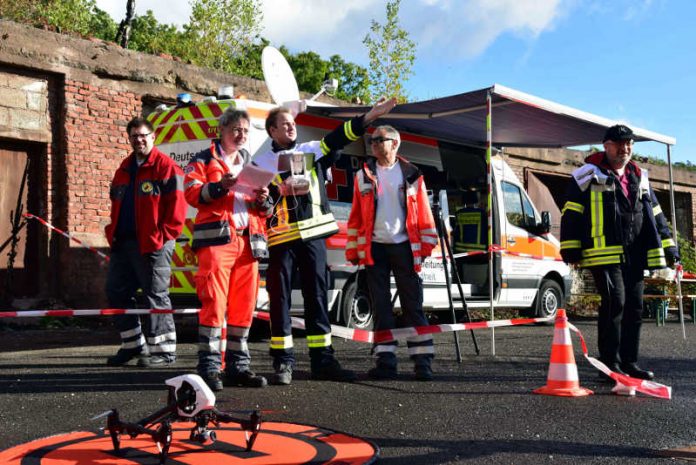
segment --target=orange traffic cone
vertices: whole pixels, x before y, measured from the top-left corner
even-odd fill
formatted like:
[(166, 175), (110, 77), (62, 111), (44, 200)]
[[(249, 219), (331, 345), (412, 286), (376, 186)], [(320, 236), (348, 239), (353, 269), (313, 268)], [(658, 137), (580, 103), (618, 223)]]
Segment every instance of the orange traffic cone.
[(593, 391), (580, 387), (578, 373), (573, 351), (572, 343), (566, 313), (564, 309), (558, 309), (554, 327), (554, 336), (553, 340), (547, 381), (546, 385), (533, 391), (533, 393), (560, 396), (566, 396), (573, 397), (591, 395)]

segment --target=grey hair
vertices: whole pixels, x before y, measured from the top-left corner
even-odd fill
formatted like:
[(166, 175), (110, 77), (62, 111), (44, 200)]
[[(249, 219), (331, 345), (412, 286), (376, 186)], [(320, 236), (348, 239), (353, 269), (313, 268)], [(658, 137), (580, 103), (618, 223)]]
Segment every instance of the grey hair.
[(384, 131), (388, 137), (395, 139), (397, 142), (396, 149), (400, 148), (401, 141), (399, 132), (391, 125), (382, 125), (375, 127), (374, 131)]
[(250, 123), (250, 118), (248, 114), (245, 110), (240, 110), (230, 107), (228, 107), (225, 111), (219, 118), (218, 123), (219, 127), (226, 127), (239, 121), (243, 119)]

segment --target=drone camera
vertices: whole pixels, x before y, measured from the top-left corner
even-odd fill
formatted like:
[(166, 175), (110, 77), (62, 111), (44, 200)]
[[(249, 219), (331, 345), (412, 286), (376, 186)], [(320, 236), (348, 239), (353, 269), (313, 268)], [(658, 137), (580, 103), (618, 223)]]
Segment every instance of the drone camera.
[(196, 432), (192, 431), (190, 436), (190, 440), (198, 443), (202, 445), (209, 445), (213, 443), (217, 440), (216, 433), (213, 431), (206, 430), (201, 432)]

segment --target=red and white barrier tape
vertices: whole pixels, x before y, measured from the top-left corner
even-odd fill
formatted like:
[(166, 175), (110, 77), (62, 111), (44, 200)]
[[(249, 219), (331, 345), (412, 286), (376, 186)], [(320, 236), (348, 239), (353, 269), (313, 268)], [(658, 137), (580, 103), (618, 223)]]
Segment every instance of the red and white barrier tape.
[(580, 339), (582, 351), (589, 363), (603, 373), (611, 377), (617, 384), (611, 391), (621, 395), (635, 395), (635, 390), (654, 397), (666, 399), (671, 399), (672, 387), (655, 382), (636, 378), (611, 371), (604, 363), (593, 357), (589, 356), (586, 343), (582, 334), (574, 325), (568, 323), (569, 329), (577, 334)]
[(29, 213), (25, 213), (23, 216), (30, 219), (34, 219), (38, 221), (45, 226), (57, 232), (67, 238), (77, 243), (83, 247), (98, 255), (105, 261), (109, 262), (109, 256), (84, 243), (70, 234), (54, 226), (43, 219), (39, 217)]
[[(529, 258), (538, 260), (551, 261), (562, 261), (562, 258), (557, 258), (555, 257), (538, 255), (516, 252), (504, 249), (498, 245), (494, 244), (488, 250), (495, 252), (500, 252), (507, 255), (516, 256), (524, 258)], [(464, 257), (477, 255), (488, 254), (488, 251), (470, 251), (472, 252), (457, 253), (452, 255), (455, 259)], [(441, 254), (437, 256), (433, 256), (433, 258), (441, 258)]]
[[(332, 335), (341, 338), (358, 342), (375, 343), (383, 343), (421, 335), (490, 328), (523, 325), (552, 321), (554, 317), (499, 320), (423, 326), (374, 331), (364, 330), (331, 325)], [(613, 372), (602, 362), (590, 356), (582, 333), (573, 325), (568, 323), (569, 329), (576, 333), (580, 339), (583, 354), (590, 364), (613, 379), (618, 383), (612, 391), (624, 395), (632, 395), (637, 391), (658, 398), (671, 399), (672, 388), (656, 382), (634, 378), (629, 376)], [(90, 309), (76, 310), (70, 309), (48, 310), (0, 311), (0, 318), (11, 317), (41, 317), (102, 316), (136, 314), (198, 314), (201, 309), (114, 309)], [(302, 318), (291, 317), (292, 327), (299, 329), (305, 329), (305, 323)], [(256, 311), (254, 317), (262, 320), (269, 321), (271, 316), (268, 312)]]
[(47, 310), (8, 311), (0, 311), (0, 318), (13, 317), (42, 317), (46, 316), (57, 317), (88, 316), (98, 316), (121, 315), (170, 314), (196, 314), (200, 312), (200, 309), (119, 309), (114, 308), (110, 309), (87, 309), (79, 310), (69, 309)]
[[(468, 323), (446, 324), (404, 328), (389, 330), (372, 331), (355, 329), (332, 325), (332, 335), (341, 338), (358, 342), (381, 343), (404, 339), (420, 335), (500, 327), (523, 325), (553, 321), (554, 317), (534, 318), (487, 321)], [(600, 361), (590, 356), (582, 333), (574, 326), (569, 323), (569, 328), (579, 336), (583, 353), (588, 362), (596, 368), (609, 376), (618, 383), (612, 391), (625, 395), (632, 395), (632, 391), (638, 391), (651, 396), (667, 399), (671, 399), (671, 387), (654, 382), (635, 378), (613, 372)], [(305, 329), (304, 319), (292, 317), (292, 327), (299, 329)], [(270, 320), (270, 315), (266, 312), (255, 312), (253, 316), (266, 321)]]
[[(445, 324), (403, 328), (399, 328), (388, 330), (372, 331), (331, 325), (332, 335), (340, 338), (359, 342), (376, 343), (381, 343), (399, 340), (404, 340), (408, 338), (421, 335), (480, 329), (541, 323), (552, 321), (553, 317), (532, 318), (486, 321), (466, 323)], [(291, 317), (292, 327), (299, 329), (305, 329), (304, 319)], [(254, 316), (260, 319), (268, 321), (271, 316), (266, 312), (255, 312)]]

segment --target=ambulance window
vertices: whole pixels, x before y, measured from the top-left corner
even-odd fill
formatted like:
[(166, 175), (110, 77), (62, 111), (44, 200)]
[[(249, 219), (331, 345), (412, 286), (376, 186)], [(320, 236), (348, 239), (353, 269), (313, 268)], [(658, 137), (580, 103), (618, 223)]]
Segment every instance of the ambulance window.
[(523, 228), (533, 226), (537, 223), (532, 205), (525, 193), (517, 186), (506, 182), (502, 182), (503, 198), (505, 208), (506, 216), (509, 222), (514, 225)]

